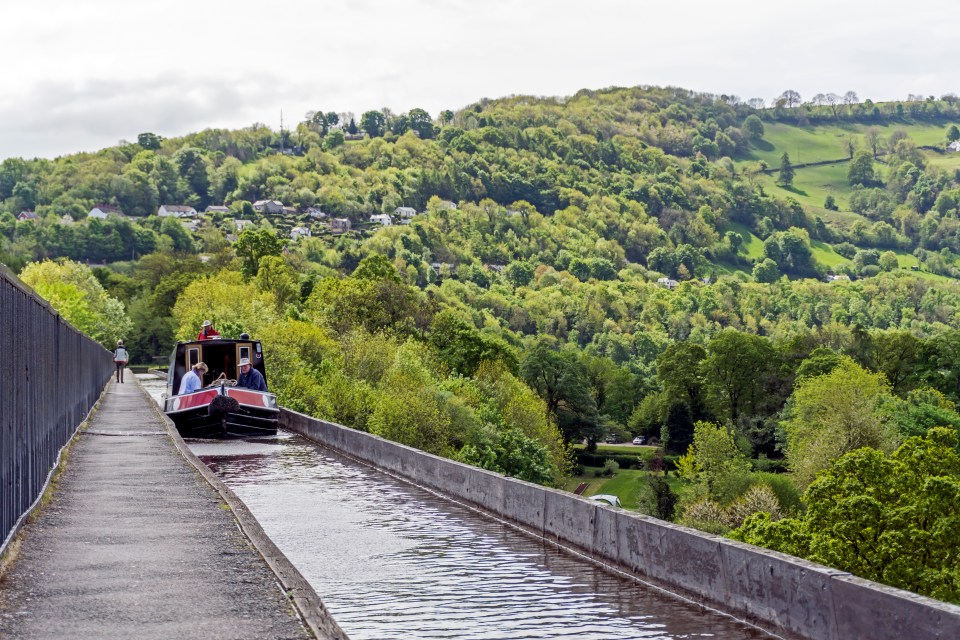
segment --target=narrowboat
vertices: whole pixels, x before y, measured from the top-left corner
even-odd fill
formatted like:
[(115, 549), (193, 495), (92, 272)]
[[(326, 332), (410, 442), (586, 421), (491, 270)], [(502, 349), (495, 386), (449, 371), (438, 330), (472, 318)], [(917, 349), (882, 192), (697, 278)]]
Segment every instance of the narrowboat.
[[(263, 350), (260, 341), (248, 339), (245, 335), (238, 339), (219, 339), (179, 342), (172, 353), (168, 370), (166, 392), (163, 396), (163, 411), (173, 421), (183, 438), (224, 438), (276, 434), (279, 411), (275, 395), (271, 393), (238, 387), (237, 380), (240, 376), (239, 364), (244, 358), (266, 378)], [(208, 366), (208, 371), (201, 376), (202, 388), (191, 393), (179, 394), (183, 377), (200, 361)]]

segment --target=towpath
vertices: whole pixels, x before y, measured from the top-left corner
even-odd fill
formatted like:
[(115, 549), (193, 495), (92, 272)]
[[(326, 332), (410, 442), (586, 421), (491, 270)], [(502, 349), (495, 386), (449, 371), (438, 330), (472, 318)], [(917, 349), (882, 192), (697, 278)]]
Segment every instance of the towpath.
[[(325, 614), (314, 593), (293, 578), (275, 573), (278, 560), (248, 535), (251, 527), (262, 534), (256, 522), (243, 522), (248, 513), (217, 489), (137, 384), (132, 374), (124, 385), (111, 381), (99, 407), (68, 451), (65, 467), (43, 506), (12, 545), (0, 583), (0, 638), (36, 639), (41, 638), (115, 638), (292, 639), (313, 638), (318, 624), (332, 632), (319, 637), (343, 637), (332, 621), (317, 620)], [(317, 606), (302, 618), (283, 589)]]

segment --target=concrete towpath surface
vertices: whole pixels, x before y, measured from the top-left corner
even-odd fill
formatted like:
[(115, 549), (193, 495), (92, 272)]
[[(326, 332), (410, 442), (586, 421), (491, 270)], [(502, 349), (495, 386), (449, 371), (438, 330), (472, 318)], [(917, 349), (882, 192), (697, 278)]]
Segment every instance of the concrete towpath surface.
[(63, 472), (53, 487), (50, 500), (21, 532), (0, 581), (0, 638), (34, 639), (45, 638), (121, 638), (286, 639), (346, 637), (326, 615), (311, 588), (297, 582), (298, 573), (256, 539), (259, 526), (231, 493), (228, 497), (199, 469), (164, 417), (154, 407), (131, 374), (125, 384), (110, 382), (98, 408), (69, 450)]

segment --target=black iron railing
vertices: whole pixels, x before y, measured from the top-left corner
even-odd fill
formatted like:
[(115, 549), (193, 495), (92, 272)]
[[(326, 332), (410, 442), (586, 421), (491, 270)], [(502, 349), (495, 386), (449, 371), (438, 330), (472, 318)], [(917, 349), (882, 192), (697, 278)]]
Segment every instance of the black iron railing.
[(98, 398), (113, 369), (111, 353), (76, 329), (0, 264), (0, 543), (5, 546), (17, 522), (39, 496), (62, 448), (68, 441)]

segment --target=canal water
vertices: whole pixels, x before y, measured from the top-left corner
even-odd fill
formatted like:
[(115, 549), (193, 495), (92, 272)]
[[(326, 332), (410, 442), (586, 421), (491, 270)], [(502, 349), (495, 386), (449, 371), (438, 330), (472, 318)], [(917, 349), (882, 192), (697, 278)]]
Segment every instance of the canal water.
[[(277, 437), (227, 441), (187, 440), (195, 454), (215, 471), (246, 504), (275, 543), (313, 586), (337, 621), (353, 640), (379, 640), (429, 638), (488, 639), (537, 639), (566, 638), (588, 640), (708, 638), (735, 639), (771, 638), (761, 631), (601, 569), (588, 562), (446, 500), (340, 456), (297, 435), (281, 432)], [(140, 380), (156, 399), (162, 392), (164, 382), (144, 376)]]

